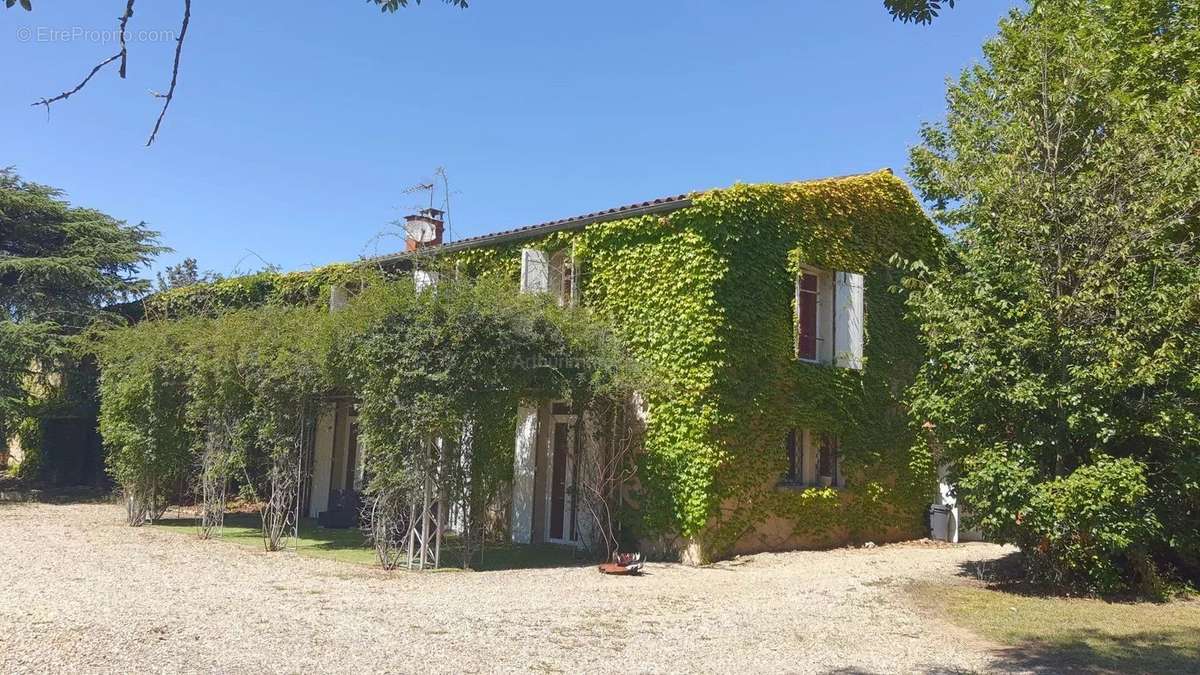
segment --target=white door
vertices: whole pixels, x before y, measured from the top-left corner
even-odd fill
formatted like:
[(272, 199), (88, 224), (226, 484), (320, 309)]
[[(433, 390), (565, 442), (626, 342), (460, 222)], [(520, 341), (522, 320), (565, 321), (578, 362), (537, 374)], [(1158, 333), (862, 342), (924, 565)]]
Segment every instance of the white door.
[(547, 451), (546, 528), (546, 540), (553, 543), (572, 544), (579, 541), (577, 522), (576, 495), (576, 485), (577, 481), (575, 461), (576, 449), (575, 416), (568, 414), (554, 414), (552, 418), (552, 425)]

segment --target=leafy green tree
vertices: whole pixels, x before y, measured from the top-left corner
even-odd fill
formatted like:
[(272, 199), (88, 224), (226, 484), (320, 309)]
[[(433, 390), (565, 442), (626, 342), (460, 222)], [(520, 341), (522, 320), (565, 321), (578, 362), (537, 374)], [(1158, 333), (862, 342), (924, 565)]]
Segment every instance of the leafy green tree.
[(626, 398), (631, 390), (647, 391), (646, 383), (604, 325), (586, 310), (560, 307), (549, 297), (515, 293), (499, 279), (474, 283), (447, 276), (435, 289), (418, 290), (410, 277), (368, 285), (345, 307), (331, 315), (325, 302), (275, 303), (118, 326), (96, 324), (86, 337), (100, 365), (100, 427), (108, 453), (108, 469), (126, 496), (131, 526), (154, 519), (182, 481), (195, 483), (202, 503), (201, 535), (208, 535), (222, 521), (226, 486), (236, 480), (246, 497), (261, 506), (265, 547), (278, 550), (294, 520), (304, 450), (322, 398), (354, 392), (360, 400), (370, 522), (385, 565), (394, 563), (399, 528), (427, 475), (437, 474), (442, 497), (461, 512), (470, 552), (480, 545), (487, 512), (512, 476), (512, 423), (521, 400), (569, 399), (581, 407), (601, 397)]
[[(129, 524), (136, 526), (156, 517), (180, 483), (196, 479), (214, 481), (221, 496), (230, 479), (237, 479), (247, 498), (262, 507), (264, 543), (269, 550), (278, 550), (294, 522), (295, 495), (299, 486), (298, 465), (307, 423), (313, 419), (313, 403), (330, 389), (322, 327), (329, 314), (323, 306), (265, 306), (231, 311), (218, 316), (144, 321), (127, 326), (96, 326), (87, 343), (101, 365), (99, 426), (107, 449), (108, 471), (121, 487), (129, 506)], [(225, 500), (205, 505), (219, 523)]]
[(200, 334), (194, 321), (177, 322), (145, 322), (111, 331), (91, 346), (101, 366), (99, 427), (107, 450), (105, 459), (109, 473), (120, 487), (125, 499), (129, 525), (137, 526), (156, 519), (168, 506), (175, 486), (190, 473), (195, 436), (186, 418), (190, 401), (189, 383), (192, 359), (188, 349), (193, 335)]
[(223, 275), (209, 270), (200, 273), (197, 260), (189, 256), (179, 263), (167, 266), (163, 271), (157, 273), (157, 291), (164, 291), (218, 281), (223, 279)]
[(11, 168), (0, 170), (0, 366), (0, 437), (11, 434), (18, 420), (30, 413), (31, 399), (44, 399), (56, 383), (55, 374), (70, 356), (67, 341), (107, 306), (145, 293), (150, 285), (136, 275), (155, 255), (167, 249), (157, 246), (157, 234), (141, 225), (128, 225), (96, 210), (70, 206), (58, 190), (22, 180)]
[(243, 460), (251, 470), (244, 486), (261, 508), (264, 544), (267, 550), (280, 550), (294, 523), (294, 508), (301, 478), (297, 473), (306, 434), (306, 424), (314, 418), (317, 399), (329, 391), (326, 349), (321, 327), (330, 315), (324, 306), (284, 307), (266, 305), (258, 309), (227, 314), (215, 320), (214, 333), (226, 346), (235, 346), (233, 369), (236, 385), (246, 392), (250, 404), (245, 422), (252, 432)]
[[(1104, 592), (1154, 580), (1154, 569), (1169, 566), (1200, 575), (1200, 257), (1200, 4), (1136, 0), (1063, 0), (1040, 2), (1001, 21), (999, 35), (984, 45), (985, 63), (969, 68), (949, 88), (946, 121), (923, 129), (923, 143), (912, 151), (911, 175), (939, 221), (955, 236), (945, 267), (929, 273), (911, 298), (932, 357), (910, 395), (918, 420), (934, 424), (935, 441), (957, 474), (960, 496), (990, 536), (1020, 544), (1042, 578)], [(1100, 502), (1112, 508), (1092, 519), (1063, 517), (1068, 512), (1084, 513)], [(1110, 493), (1115, 489), (1137, 497), (1135, 504), (1118, 503)]]
[(955, 7), (955, 0), (885, 0), (884, 5), (895, 20), (899, 20), (906, 23), (928, 24), (939, 15), (943, 5), (949, 8)]

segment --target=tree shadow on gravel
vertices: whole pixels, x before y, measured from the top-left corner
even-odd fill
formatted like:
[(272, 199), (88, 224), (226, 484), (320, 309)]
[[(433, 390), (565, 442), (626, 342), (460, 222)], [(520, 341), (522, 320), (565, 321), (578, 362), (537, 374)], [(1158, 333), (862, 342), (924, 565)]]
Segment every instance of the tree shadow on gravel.
[(1025, 582), (1026, 572), (1021, 551), (1012, 551), (998, 558), (989, 560), (966, 560), (958, 564), (958, 576), (982, 583), (993, 589), (1022, 594), (1045, 595), (1047, 589), (1039, 589)]
[[(929, 667), (920, 668), (912, 672), (924, 675), (973, 675), (978, 672), (975, 670), (966, 670), (959, 668), (948, 668), (941, 665), (929, 665)], [(887, 675), (895, 672), (891, 670), (869, 670), (864, 668), (850, 667), (836, 668), (821, 671), (827, 675)]]
[(1196, 642), (1196, 633), (1185, 629), (1153, 630), (1122, 634), (1119, 638), (1105, 632), (1092, 629), (1079, 629), (1057, 634), (1053, 640), (1029, 640), (1002, 650), (997, 654), (999, 668), (1034, 673), (1200, 673), (1200, 642)]
[(1042, 673), (1200, 673), (1200, 601), (1185, 598), (1167, 602), (1153, 602), (1131, 596), (1096, 598), (1070, 597), (1052, 589), (1024, 582), (1020, 555), (1013, 553), (986, 566), (970, 562), (962, 564), (958, 575), (975, 583), (965, 584), (925, 583), (913, 589), (919, 602), (948, 617), (951, 621), (999, 645), (993, 652), (996, 670)]
[(0, 507), (8, 504), (28, 502), (58, 504), (107, 502), (114, 500), (109, 489), (89, 486), (75, 486), (59, 487), (40, 482), (17, 478), (8, 474), (0, 473)]

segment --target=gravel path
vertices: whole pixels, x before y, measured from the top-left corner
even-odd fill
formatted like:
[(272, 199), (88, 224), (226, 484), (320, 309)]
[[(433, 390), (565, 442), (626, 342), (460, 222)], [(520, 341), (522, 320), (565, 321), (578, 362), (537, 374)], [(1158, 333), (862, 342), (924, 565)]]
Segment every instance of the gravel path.
[(122, 509), (109, 504), (56, 505), (0, 503), (0, 672), (177, 672), (426, 671), (449, 672), (534, 671), (708, 672), (761, 671), (870, 673), (978, 671), (993, 666), (985, 645), (919, 611), (908, 600), (903, 587), (913, 579), (950, 578), (964, 561), (992, 559), (1006, 552), (996, 545), (907, 545), (749, 556), (701, 569), (655, 563), (642, 578), (605, 577), (590, 567), (479, 573), (388, 574), (368, 568), (198, 539), (152, 528), (131, 529), (121, 524)]

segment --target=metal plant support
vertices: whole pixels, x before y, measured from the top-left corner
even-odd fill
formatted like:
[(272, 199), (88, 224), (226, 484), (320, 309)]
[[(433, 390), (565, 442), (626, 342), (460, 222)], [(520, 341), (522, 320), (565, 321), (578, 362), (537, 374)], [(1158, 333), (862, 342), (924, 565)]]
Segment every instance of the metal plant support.
[[(439, 472), (433, 464), (427, 447), (422, 454), (424, 479), (420, 499), (413, 501), (410, 510), (408, 541), (408, 570), (437, 569), (440, 565), (440, 552), (442, 536), (445, 526), (446, 501), (444, 488), (437, 479)], [(439, 455), (444, 454), (444, 444), (439, 440), (430, 445), (438, 450)]]

